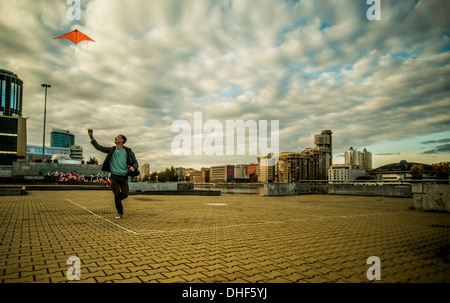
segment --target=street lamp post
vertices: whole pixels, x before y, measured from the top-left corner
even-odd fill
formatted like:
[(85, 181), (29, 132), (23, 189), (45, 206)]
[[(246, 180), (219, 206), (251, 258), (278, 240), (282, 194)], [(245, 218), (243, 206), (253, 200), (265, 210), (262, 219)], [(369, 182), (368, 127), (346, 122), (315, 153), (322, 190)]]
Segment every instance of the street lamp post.
[(45, 135), (46, 117), (46, 112), (47, 94), (47, 88), (51, 88), (51, 85), (45, 84), (40, 85), (45, 88), (45, 97), (44, 114), (44, 118), (43, 135), (43, 142), (42, 159), (42, 163), (44, 163), (45, 144)]

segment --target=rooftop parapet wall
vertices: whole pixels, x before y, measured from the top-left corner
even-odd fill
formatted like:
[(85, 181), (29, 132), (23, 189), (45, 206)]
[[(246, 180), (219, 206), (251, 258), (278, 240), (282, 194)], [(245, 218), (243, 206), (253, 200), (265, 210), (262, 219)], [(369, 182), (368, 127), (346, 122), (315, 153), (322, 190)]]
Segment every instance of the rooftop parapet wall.
[(316, 183), (313, 182), (309, 183), (269, 183), (265, 185), (264, 195), (269, 196), (295, 195), (302, 194), (323, 194), (346, 195), (376, 196), (397, 197), (412, 197), (411, 190), (411, 186), (407, 184), (401, 185), (366, 186), (364, 185), (337, 184)]
[(413, 205), (415, 209), (427, 211), (437, 211), (450, 212), (450, 184), (434, 184), (418, 183), (412, 185), (413, 201)]
[(107, 172), (102, 172), (101, 166), (97, 165), (83, 164), (67, 164), (45, 163), (22, 163), (14, 162), (12, 168), (11, 175), (12, 177), (21, 176), (36, 176), (48, 174), (55, 172), (69, 173), (71, 172), (85, 175), (85, 176), (102, 174), (106, 176), (110, 174)]

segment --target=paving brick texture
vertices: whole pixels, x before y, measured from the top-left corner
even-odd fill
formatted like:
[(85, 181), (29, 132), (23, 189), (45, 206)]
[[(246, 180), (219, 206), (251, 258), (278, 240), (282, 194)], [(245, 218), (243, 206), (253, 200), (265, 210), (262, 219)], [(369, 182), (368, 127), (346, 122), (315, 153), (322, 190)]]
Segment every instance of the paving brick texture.
[[(24, 196), (0, 197), (0, 282), (65, 283), (137, 282), (154, 283), (227, 283), (406, 283), (450, 283), (450, 265), (438, 252), (450, 244), (450, 213), (411, 211), (412, 199), (403, 198), (317, 195), (306, 195), (279, 197), (268, 197), (253, 195), (224, 195), (216, 197), (186, 196), (156, 196), (134, 195), (124, 201), (124, 219), (115, 219), (116, 215), (112, 193), (108, 191), (30, 191)], [(366, 263), (370, 256), (379, 257), (379, 263)], [(379, 280), (369, 281), (368, 274), (379, 274)], [(68, 262), (68, 257), (77, 257), (80, 263)], [(69, 276), (78, 278), (69, 281)]]

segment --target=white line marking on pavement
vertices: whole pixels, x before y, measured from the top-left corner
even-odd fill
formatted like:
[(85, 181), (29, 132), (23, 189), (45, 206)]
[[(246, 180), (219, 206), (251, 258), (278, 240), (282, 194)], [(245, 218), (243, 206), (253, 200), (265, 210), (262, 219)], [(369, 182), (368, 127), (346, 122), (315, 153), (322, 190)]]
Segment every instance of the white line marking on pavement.
[(222, 226), (218, 226), (201, 228), (189, 229), (167, 230), (155, 230), (143, 232), (136, 232), (119, 225), (112, 221), (101, 216), (96, 214), (87, 208), (70, 200), (71, 199), (65, 199), (75, 205), (84, 209), (95, 216), (104, 220), (110, 223), (119, 228), (136, 235), (143, 235), (163, 233), (187, 232), (192, 231), (212, 230), (217, 229), (222, 229), (238, 227), (251, 226), (263, 225), (274, 224), (281, 224), (285, 223), (307, 221), (324, 220), (328, 220), (338, 218), (345, 218), (360, 217), (380, 215), (386, 215), (395, 213), (362, 214), (358, 215), (326, 216), (310, 218), (295, 219), (278, 221), (272, 221), (251, 223), (241, 224)]
[(75, 205), (84, 209), (95, 216), (100, 218), (124, 230), (134, 234), (138, 234), (137, 232), (133, 231), (119, 225), (108, 219), (96, 214), (87, 208), (68, 199), (64, 199), (74, 204)]
[(261, 225), (274, 224), (280, 224), (294, 222), (308, 221), (321, 220), (325, 219), (326, 220), (337, 218), (359, 217), (379, 215), (393, 214), (391, 213), (381, 213), (377, 214), (354, 215), (348, 216), (333, 216), (313, 218), (307, 218), (287, 220), (262, 222), (242, 224), (235, 225), (221, 226), (210, 227), (193, 229), (184, 229), (176, 230), (158, 231), (144, 232), (138, 233), (143, 235), (147, 234), (168, 233), (178, 232), (195, 231), (222, 229), (238, 227), (251, 226)]

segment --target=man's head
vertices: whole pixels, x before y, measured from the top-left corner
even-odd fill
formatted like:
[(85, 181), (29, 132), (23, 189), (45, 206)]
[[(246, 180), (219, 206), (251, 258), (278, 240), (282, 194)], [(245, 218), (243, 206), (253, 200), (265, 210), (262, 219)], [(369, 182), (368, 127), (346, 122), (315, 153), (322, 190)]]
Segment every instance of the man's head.
[(115, 144), (119, 143), (123, 144), (122, 145), (126, 143), (127, 139), (124, 135), (119, 134), (119, 135), (115, 137), (115, 141), (114, 142)]

